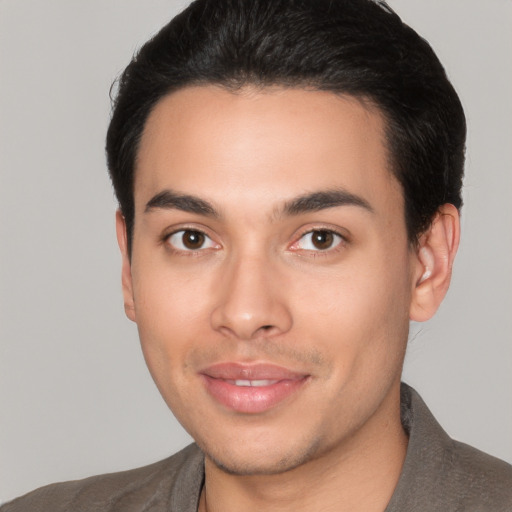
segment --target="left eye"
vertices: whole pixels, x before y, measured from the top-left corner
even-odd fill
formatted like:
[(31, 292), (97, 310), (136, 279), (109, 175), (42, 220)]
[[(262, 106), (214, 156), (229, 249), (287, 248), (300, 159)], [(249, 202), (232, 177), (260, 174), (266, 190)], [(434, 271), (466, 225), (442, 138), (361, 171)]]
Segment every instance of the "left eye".
[(333, 248), (339, 245), (344, 239), (338, 234), (329, 230), (314, 230), (303, 235), (296, 244), (297, 248), (299, 249), (311, 251), (325, 251)]
[(167, 240), (170, 245), (174, 248), (183, 251), (194, 251), (216, 247), (216, 245), (213, 240), (204, 233), (200, 231), (192, 230), (180, 230), (170, 235)]

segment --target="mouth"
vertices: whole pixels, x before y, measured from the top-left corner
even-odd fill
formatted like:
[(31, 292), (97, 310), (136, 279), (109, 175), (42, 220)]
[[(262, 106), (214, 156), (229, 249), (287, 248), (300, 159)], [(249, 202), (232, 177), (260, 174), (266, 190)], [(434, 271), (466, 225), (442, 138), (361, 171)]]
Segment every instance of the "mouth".
[(309, 378), (308, 374), (296, 372), (283, 367), (269, 364), (255, 364), (221, 363), (207, 368), (200, 373), (207, 391), (216, 402), (233, 411), (248, 414), (262, 413), (290, 399), (300, 390)]

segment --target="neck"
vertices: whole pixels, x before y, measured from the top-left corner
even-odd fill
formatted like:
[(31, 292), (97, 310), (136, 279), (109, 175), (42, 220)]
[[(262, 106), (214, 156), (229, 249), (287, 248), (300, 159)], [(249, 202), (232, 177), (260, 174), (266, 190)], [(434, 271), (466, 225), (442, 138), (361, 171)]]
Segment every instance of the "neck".
[(264, 510), (268, 512), (311, 512), (315, 511), (330, 512), (383, 512), (390, 500), (399, 478), (407, 450), (407, 437), (401, 425), (399, 407), (399, 388), (392, 398), (395, 411), (392, 416), (378, 411), (346, 442), (294, 469), (279, 474), (246, 476), (227, 474), (206, 457), (205, 464), (205, 485), (200, 502), (199, 512), (254, 512)]

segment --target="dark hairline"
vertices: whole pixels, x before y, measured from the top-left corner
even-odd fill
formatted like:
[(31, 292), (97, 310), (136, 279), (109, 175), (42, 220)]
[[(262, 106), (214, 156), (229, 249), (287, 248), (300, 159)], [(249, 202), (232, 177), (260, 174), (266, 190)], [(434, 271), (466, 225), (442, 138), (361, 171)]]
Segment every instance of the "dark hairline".
[[(465, 120), (460, 100), (446, 76), (444, 68), (428, 43), (400, 20), (399, 16), (370, 0), (339, 1), (339, 8), (328, 0), (312, 0), (298, 4), (284, 0), (255, 0), (248, 5), (244, 0), (234, 0), (229, 5), (213, 0), (196, 0), (142, 47), (122, 75), (107, 139), (108, 164), (118, 199), (129, 229), (133, 227), (134, 205), (134, 180), (139, 144), (148, 116), (162, 98), (183, 88), (210, 85), (222, 87), (234, 93), (248, 85), (261, 89), (274, 86), (324, 91), (373, 103), (384, 119), (384, 144), (388, 152), (389, 169), (402, 186), (407, 234), (412, 243), (427, 230), (440, 206), (449, 202), (459, 210), (463, 202), (460, 193), (464, 167)], [(305, 19), (312, 31), (296, 32), (297, 43), (292, 40), (282, 46), (291, 31), (304, 26)], [(261, 15), (257, 24), (250, 24), (256, 8)], [(291, 29), (278, 20), (290, 19), (295, 23)], [(202, 16), (206, 13), (219, 15), (212, 26), (213, 16)]]

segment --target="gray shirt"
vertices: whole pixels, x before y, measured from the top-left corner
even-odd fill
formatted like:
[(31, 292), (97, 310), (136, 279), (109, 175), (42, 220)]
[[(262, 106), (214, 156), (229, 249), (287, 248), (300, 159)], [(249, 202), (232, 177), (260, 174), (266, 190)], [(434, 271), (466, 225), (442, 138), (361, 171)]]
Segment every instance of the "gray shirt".
[[(502, 461), (462, 443), (452, 440), (439, 425), (419, 395), (411, 388), (403, 383), (401, 392), (402, 423), (409, 436), (407, 454), (400, 478), (391, 500), (384, 512), (512, 512), (512, 466)], [(82, 480), (50, 485), (34, 491), (0, 507), (1, 512), (196, 512), (204, 478), (204, 457), (197, 445), (193, 444), (169, 458), (145, 467), (123, 472), (97, 476)]]

